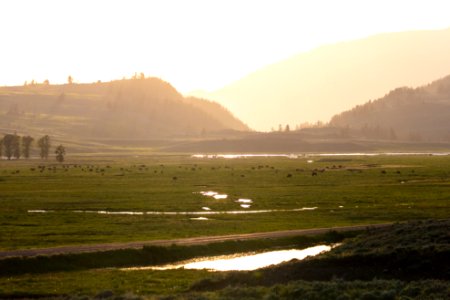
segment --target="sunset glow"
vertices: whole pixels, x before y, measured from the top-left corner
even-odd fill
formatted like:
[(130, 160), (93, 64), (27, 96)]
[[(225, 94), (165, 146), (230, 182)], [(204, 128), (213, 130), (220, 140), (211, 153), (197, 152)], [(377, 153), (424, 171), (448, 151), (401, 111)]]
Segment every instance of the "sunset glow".
[(446, 28), (450, 26), (448, 15), (450, 5), (448, 1), (252, 1), (53, 1), (7, 1), (0, 1), (2, 45), (0, 53), (0, 85), (21, 85), (25, 81), (35, 80), (41, 82), (47, 79), (52, 83), (64, 83), (68, 75), (72, 75), (76, 82), (106, 81), (128, 77), (137, 72), (143, 72), (147, 75), (159, 77), (169, 82), (182, 92), (188, 92), (199, 89), (208, 90), (218, 89), (260, 68), (298, 53), (324, 44), (363, 37), (376, 33), (420, 29)]

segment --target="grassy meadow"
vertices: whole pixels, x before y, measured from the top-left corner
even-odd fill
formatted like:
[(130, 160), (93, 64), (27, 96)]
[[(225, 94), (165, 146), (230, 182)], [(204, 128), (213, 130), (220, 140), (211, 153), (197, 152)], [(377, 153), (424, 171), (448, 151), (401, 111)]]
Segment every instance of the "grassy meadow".
[[(448, 156), (300, 157), (296, 159), (282, 158), (199, 159), (181, 155), (111, 158), (69, 158), (62, 164), (37, 160), (0, 161), (0, 249), (5, 250), (83, 244), (161, 239), (281, 230), (377, 223), (430, 218), (449, 218), (450, 160)], [(277, 210), (273, 212), (246, 214), (226, 214), (206, 215), (210, 220), (192, 220), (193, 215), (113, 215), (73, 211), (144, 212), (184, 212), (203, 211), (202, 206), (215, 211)], [(215, 199), (198, 193), (210, 190), (229, 195), (227, 199)], [(248, 198), (254, 200), (250, 208), (243, 208), (235, 201), (240, 198)], [(314, 210), (288, 211), (305, 207), (318, 207)], [(48, 213), (30, 213), (29, 210), (46, 210)]]
[[(111, 252), (0, 260), (0, 298), (103, 299), (372, 299), (449, 299), (450, 287), (448, 283), (449, 255), (450, 250), (448, 237), (449, 219), (440, 221), (424, 221), (396, 224), (388, 228), (372, 229), (356, 233), (335, 234), (313, 237), (300, 237), (271, 240), (228, 242), (199, 246), (152, 247), (141, 250), (131, 250), (127, 253)], [(311, 244), (337, 242), (344, 240), (343, 244), (326, 253), (301, 261), (293, 261), (259, 270), (239, 272), (210, 272), (203, 270), (187, 270), (183, 269), (159, 271), (153, 270), (122, 270), (120, 263), (139, 262), (143, 265), (152, 264), (151, 260), (178, 259), (191, 255), (204, 255), (240, 249), (251, 250), (277, 247), (286, 248), (301, 248)], [(110, 265), (99, 266), (109, 261)]]
[[(4, 250), (187, 237), (403, 221), (422, 219), (449, 219), (450, 160), (448, 156), (356, 156), (283, 158), (199, 159), (184, 155), (117, 157), (70, 157), (62, 164), (37, 160), (0, 161), (0, 249)], [(437, 223), (421, 223), (391, 230), (365, 232), (353, 242), (346, 242), (329, 255), (298, 265), (294, 263), (259, 271), (215, 274), (202, 270), (141, 270), (121, 271), (119, 267), (166, 263), (198, 256), (275, 249), (301, 248), (320, 243), (334, 243), (356, 235), (352, 234), (246, 241), (232, 241), (207, 245), (159, 247), (44, 257), (4, 259), (0, 261), (0, 298), (33, 298), (78, 299), (102, 298), (119, 299), (157, 298), (166, 299), (260, 299), (297, 298), (301, 295), (313, 299), (327, 299), (339, 297), (343, 299), (444, 299), (450, 292), (445, 273), (448, 257), (448, 221)], [(263, 213), (203, 215), (209, 220), (191, 220), (199, 215), (174, 214), (144, 214), (148, 212), (202, 212), (204, 207), (218, 211), (277, 210)], [(229, 195), (225, 200), (200, 195), (199, 191), (213, 191)], [(251, 208), (243, 208), (236, 202), (240, 198), (252, 199)], [(144, 213), (135, 215), (95, 213), (98, 211)], [(295, 211), (304, 207), (317, 209)], [(347, 270), (348, 265), (359, 267)], [(385, 273), (390, 268), (397, 271)]]

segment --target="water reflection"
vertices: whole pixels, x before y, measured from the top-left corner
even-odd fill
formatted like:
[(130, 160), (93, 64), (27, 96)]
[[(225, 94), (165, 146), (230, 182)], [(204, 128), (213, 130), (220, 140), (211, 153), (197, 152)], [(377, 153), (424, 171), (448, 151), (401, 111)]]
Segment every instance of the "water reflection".
[(75, 210), (74, 213), (91, 213), (95, 214), (114, 215), (144, 215), (144, 212), (130, 211), (111, 211), (101, 210), (97, 211), (91, 210)]
[[(351, 152), (349, 153), (315, 153), (305, 154), (304, 157), (313, 156), (380, 156), (384, 155), (389, 156), (428, 155), (433, 156), (446, 156), (450, 155), (450, 152), (379, 152), (377, 153)], [(205, 158), (209, 159), (218, 158), (232, 159), (241, 158), (245, 158), (260, 157), (264, 158), (279, 157), (283, 157), (295, 159), (301, 156), (301, 154), (195, 154), (190, 157), (197, 158)]]
[(192, 220), (210, 220), (208, 218), (204, 217), (198, 217), (194, 218), (189, 218)]
[(257, 214), (262, 213), (285, 212), (292, 212), (305, 211), (314, 210), (318, 207), (302, 207), (304, 208), (288, 209), (274, 209), (252, 210), (242, 210), (220, 211), (194, 211), (188, 212), (184, 211), (176, 212), (164, 212), (152, 211), (146, 212), (146, 214), (151, 215), (209, 215), (232, 214)]
[(210, 155), (204, 154), (195, 154), (190, 157), (197, 158), (217, 158), (232, 159), (241, 158), (262, 157), (284, 157), (294, 159), (298, 158), (298, 155), (294, 154), (208, 154)]
[(250, 199), (246, 199), (240, 198), (242, 199), (239, 199), (235, 202), (244, 203), (252, 203), (254, 202)]
[(356, 152), (354, 153), (325, 153), (313, 154), (309, 154), (309, 156), (385, 156), (410, 156), (410, 155), (414, 156), (419, 155), (419, 156), (423, 155), (438, 156), (445, 156), (450, 155), (450, 152), (388, 152), (370, 153), (366, 153), (362, 152), (360, 153)]
[(210, 197), (214, 196), (218, 194), (218, 192), (212, 191), (200, 191), (199, 193), (204, 196), (210, 196)]
[(99, 211), (91, 210), (59, 210), (61, 211), (53, 210), (28, 210), (27, 213), (65, 213), (69, 212), (76, 213), (97, 214), (106, 215), (209, 215), (232, 214), (254, 214), (265, 213), (288, 212), (293, 212), (314, 210), (318, 207), (302, 207), (304, 208), (286, 209), (273, 209), (251, 210), (241, 210), (219, 211), (206, 210), (200, 211), (148, 211), (144, 212), (134, 211), (113, 211), (97, 210)]
[(34, 210), (30, 210), (26, 211), (29, 213), (45, 213), (52, 212), (51, 210), (47, 210), (38, 209)]
[(325, 245), (321, 245), (313, 247), (300, 250), (296, 249), (286, 250), (272, 251), (254, 254), (241, 254), (226, 256), (205, 257), (203, 258), (172, 264), (161, 266), (138, 267), (132, 268), (126, 268), (121, 270), (166, 270), (183, 268), (188, 269), (205, 269), (213, 271), (245, 271), (254, 270), (272, 265), (278, 264), (295, 259), (301, 260), (309, 256), (314, 256), (324, 252), (328, 251), (333, 247)]
[(218, 200), (219, 199), (225, 199), (229, 196), (226, 194), (219, 194), (218, 192), (212, 191), (200, 191), (199, 193), (204, 196), (213, 197), (213, 198)]

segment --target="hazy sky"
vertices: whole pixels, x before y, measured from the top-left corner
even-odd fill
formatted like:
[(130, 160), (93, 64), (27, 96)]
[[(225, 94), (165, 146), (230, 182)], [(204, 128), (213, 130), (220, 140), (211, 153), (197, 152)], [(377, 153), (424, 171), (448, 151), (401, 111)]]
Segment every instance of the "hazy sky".
[(299, 52), (314, 48), (322, 44), (364, 37), (375, 33), (421, 29), (434, 29), (450, 27), (450, 1), (424, 0), (388, 0), (311, 1), (263, 0), (184, 0), (138, 1), (128, 0), (84, 1), (44, 0), (40, 1), (0, 0), (0, 85), (16, 85), (33, 79), (40, 82), (48, 78), (52, 83), (64, 82), (69, 74), (78, 82), (104, 81), (129, 77), (135, 72), (143, 72), (147, 75), (161, 77), (183, 92), (199, 89), (214, 90), (242, 77), (255, 70), (288, 57)]

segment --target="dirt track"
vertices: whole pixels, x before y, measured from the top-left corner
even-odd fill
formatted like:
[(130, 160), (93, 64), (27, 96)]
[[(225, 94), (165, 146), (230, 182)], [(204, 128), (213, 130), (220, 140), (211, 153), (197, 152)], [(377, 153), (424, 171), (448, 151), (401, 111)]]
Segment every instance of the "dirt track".
[(47, 248), (31, 249), (4, 251), (0, 251), (0, 259), (11, 257), (31, 257), (41, 255), (74, 254), (79, 253), (126, 249), (138, 249), (144, 246), (169, 246), (173, 244), (178, 245), (190, 245), (207, 244), (216, 242), (220, 242), (232, 240), (245, 240), (267, 238), (277, 238), (295, 236), (313, 235), (322, 234), (331, 231), (335, 231), (340, 232), (362, 230), (369, 228), (378, 228), (392, 225), (392, 223), (386, 223), (382, 224), (375, 224), (339, 227), (307, 229), (267, 232), (244, 234), (238, 234), (218, 236), (208, 236), (178, 239), (164, 240), (158, 240), (135, 242), (120, 243), (98, 244), (75, 246), (67, 246)]

